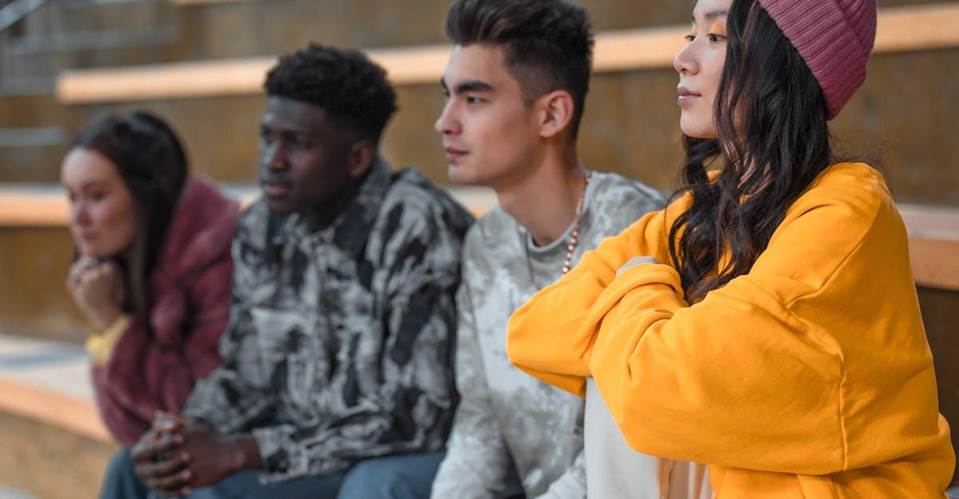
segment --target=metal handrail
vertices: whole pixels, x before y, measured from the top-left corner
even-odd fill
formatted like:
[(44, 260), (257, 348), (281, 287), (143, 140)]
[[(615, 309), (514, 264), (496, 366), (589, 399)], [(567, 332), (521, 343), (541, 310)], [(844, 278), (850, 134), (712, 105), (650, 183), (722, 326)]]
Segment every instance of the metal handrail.
[(0, 32), (4, 31), (15, 24), (34, 11), (46, 4), (50, 0), (13, 0), (0, 8)]

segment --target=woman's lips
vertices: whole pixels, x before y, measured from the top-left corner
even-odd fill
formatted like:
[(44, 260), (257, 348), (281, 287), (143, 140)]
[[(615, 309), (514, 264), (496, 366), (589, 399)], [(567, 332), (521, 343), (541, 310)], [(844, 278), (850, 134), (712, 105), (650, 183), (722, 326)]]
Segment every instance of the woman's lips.
[(692, 91), (684, 87), (677, 87), (678, 95), (677, 100), (680, 105), (694, 100), (701, 97), (701, 94)]

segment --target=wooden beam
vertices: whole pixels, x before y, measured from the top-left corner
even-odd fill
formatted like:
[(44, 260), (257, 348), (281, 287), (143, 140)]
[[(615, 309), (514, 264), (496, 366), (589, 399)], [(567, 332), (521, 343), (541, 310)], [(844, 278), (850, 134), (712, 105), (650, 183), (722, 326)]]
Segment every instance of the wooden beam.
[(66, 224), (67, 205), (64, 192), (58, 192), (54, 189), (26, 189), (6, 188), (0, 191), (0, 227), (33, 227), (62, 226)]
[(914, 278), (917, 284), (926, 287), (959, 291), (959, 241), (951, 240), (920, 238), (910, 237), (910, 256)]
[(168, 0), (168, 2), (179, 6), (188, 6), (201, 5), (216, 4), (231, 3), (248, 2), (252, 0)]
[(875, 53), (889, 53), (959, 47), (959, 1), (948, 2), (880, 9), (878, 20)]
[[(58, 78), (57, 97), (62, 103), (80, 103), (139, 101), (155, 99), (197, 97), (260, 93), (265, 73), (276, 61), (271, 56), (245, 59), (208, 61), (115, 68), (63, 71)], [(959, 47), (959, 1), (880, 9), (875, 52), (884, 53)], [(661, 27), (599, 33), (596, 38), (594, 68), (597, 73), (670, 67), (674, 55), (684, 44), (683, 36), (689, 31), (687, 26)], [(394, 85), (432, 84), (440, 79), (451, 49), (446, 44), (414, 47), (369, 50), (368, 55), (387, 69)]]
[[(0, 229), (15, 227), (61, 227), (67, 224), (68, 206), (64, 191), (59, 187), (35, 185), (27, 188), (7, 187), (0, 187)], [(454, 198), (472, 211), (475, 216), (480, 217), (496, 204), (496, 198), (488, 188), (460, 187), (449, 191)], [(255, 186), (249, 185), (238, 186), (234, 185), (224, 187), (228, 196), (240, 201), (241, 205), (246, 206), (258, 197), (259, 191)]]
[[(250, 94), (260, 92), (266, 72), (277, 62), (275, 57), (258, 57), (256, 58), (138, 66), (131, 68), (112, 68), (92, 70), (70, 70), (59, 75), (57, 85), (57, 99), (66, 103), (114, 102), (158, 99)], [(450, 48), (444, 45), (367, 51), (370, 57), (389, 71), (391, 81), (396, 85), (437, 83), (449, 57)]]
[(66, 70), (58, 76), (56, 94), (59, 101), (70, 104), (105, 102), (125, 102), (169, 98), (204, 97), (255, 93), (260, 90), (266, 70), (274, 63), (274, 58), (253, 58), (236, 60), (148, 65), (126, 68), (112, 68), (89, 70)]
[(910, 257), (916, 282), (923, 286), (959, 291), (959, 209), (954, 209), (904, 204), (899, 207), (910, 236)]
[(0, 376), (0, 393), (4, 393), (0, 400), (0, 410), (53, 425), (93, 439), (105, 442), (114, 442), (104, 426), (93, 403), (59, 393), (4, 376)]

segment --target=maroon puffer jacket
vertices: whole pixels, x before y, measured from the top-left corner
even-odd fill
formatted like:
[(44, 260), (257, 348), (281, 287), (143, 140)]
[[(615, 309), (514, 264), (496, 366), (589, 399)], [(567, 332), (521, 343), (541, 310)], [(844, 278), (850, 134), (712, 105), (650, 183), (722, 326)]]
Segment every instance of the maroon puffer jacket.
[(239, 210), (237, 203), (223, 196), (212, 184), (200, 179), (190, 179), (185, 185), (169, 227), (164, 246), (149, 280), (153, 304), (149, 314), (151, 330), (135, 320), (117, 341), (108, 364), (92, 369), (93, 385), (100, 414), (107, 428), (120, 443), (127, 447), (132, 446), (150, 426), (156, 411), (180, 412), (196, 381), (206, 376), (221, 363), (217, 349), (219, 339), (227, 324), (231, 298), (232, 262), (230, 248)]

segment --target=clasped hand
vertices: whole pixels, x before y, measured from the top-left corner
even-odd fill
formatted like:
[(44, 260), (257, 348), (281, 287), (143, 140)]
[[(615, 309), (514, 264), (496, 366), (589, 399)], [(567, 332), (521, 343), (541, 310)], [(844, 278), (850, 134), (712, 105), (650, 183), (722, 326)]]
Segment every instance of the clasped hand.
[(234, 444), (227, 438), (218, 436), (205, 425), (197, 421), (161, 412), (155, 419), (152, 427), (131, 450), (136, 472), (146, 485), (164, 497), (175, 497), (189, 494), (191, 490), (215, 484), (241, 467)]

